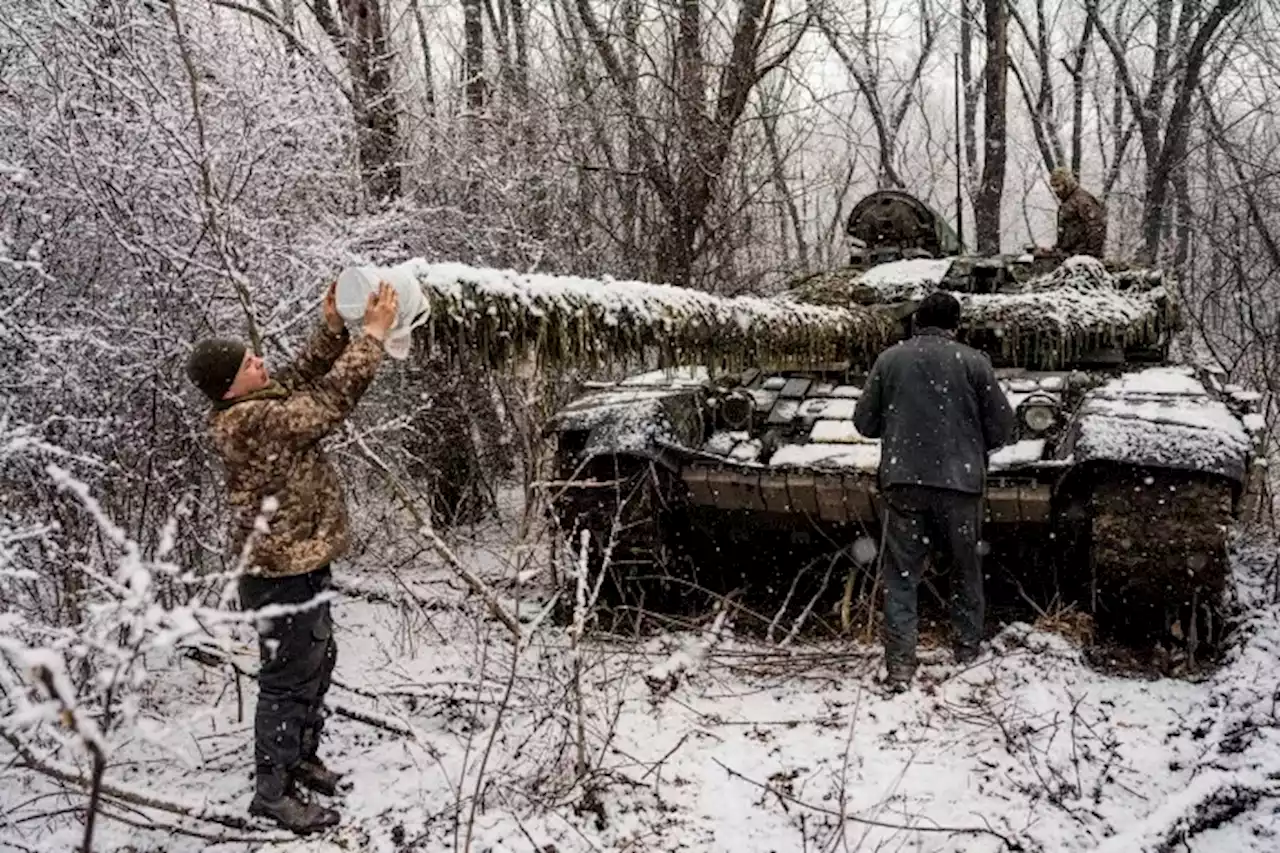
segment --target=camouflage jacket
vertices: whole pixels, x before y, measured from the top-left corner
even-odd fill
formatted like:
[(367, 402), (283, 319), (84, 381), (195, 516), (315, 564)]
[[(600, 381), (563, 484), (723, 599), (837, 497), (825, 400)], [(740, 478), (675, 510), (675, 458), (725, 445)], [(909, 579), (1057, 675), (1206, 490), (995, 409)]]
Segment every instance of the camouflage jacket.
[(1099, 201), (1082, 188), (1076, 187), (1060, 205), (1058, 216), (1057, 250), (1069, 256), (1079, 254), (1102, 258), (1106, 239), (1107, 223), (1105, 209)]
[(232, 541), (237, 559), (248, 549), (245, 568), (253, 575), (280, 577), (307, 573), (344, 554), (349, 546), (348, 516), (338, 475), (319, 442), (348, 416), (374, 377), (384, 349), (378, 340), (362, 335), (350, 343), (347, 331), (335, 336), (322, 323), (293, 364), (282, 371), (268, 388), (216, 404), (208, 422), (212, 441), (224, 464), (230, 505), (233, 512)]

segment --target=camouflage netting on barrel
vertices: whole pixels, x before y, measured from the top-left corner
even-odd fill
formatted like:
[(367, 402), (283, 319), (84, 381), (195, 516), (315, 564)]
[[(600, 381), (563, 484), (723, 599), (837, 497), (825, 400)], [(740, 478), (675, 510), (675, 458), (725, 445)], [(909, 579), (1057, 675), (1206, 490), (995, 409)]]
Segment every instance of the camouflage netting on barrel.
[(830, 307), (744, 296), (729, 299), (692, 289), (643, 282), (533, 274), (448, 263), (432, 264), (416, 258), (398, 267), (414, 274), (431, 306), (431, 317), (419, 330), (432, 350), (499, 366), (530, 355), (540, 367), (587, 367), (640, 364), (662, 367), (698, 363), (722, 369), (736, 369), (752, 365), (787, 366), (872, 358), (897, 335), (897, 325), (889, 314), (857, 306)]
[(1048, 274), (1028, 281), (1018, 293), (959, 295), (963, 305), (961, 337), (1006, 364), (1053, 371), (1091, 354), (1112, 348), (1127, 350), (1157, 348), (1179, 327), (1177, 303), (1170, 299), (1164, 285), (1122, 288), (1121, 282), (1096, 259), (1076, 256)]

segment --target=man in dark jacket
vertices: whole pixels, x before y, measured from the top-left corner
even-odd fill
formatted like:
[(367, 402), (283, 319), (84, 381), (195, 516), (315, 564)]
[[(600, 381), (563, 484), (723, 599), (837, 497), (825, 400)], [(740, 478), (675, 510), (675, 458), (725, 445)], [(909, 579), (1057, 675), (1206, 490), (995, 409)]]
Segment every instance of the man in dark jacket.
[(295, 362), (272, 379), (260, 358), (240, 342), (217, 339), (198, 343), (188, 361), (188, 378), (214, 402), (209, 419), (210, 436), (225, 468), (229, 502), (234, 513), (232, 543), (246, 570), (239, 582), (240, 604), (247, 611), (283, 605), (285, 613), (258, 620), (260, 659), (255, 727), (256, 790), (249, 811), (301, 834), (337, 824), (337, 812), (298, 798), (295, 783), (326, 794), (336, 794), (339, 778), (316, 755), (323, 722), (322, 705), (337, 656), (328, 602), (315, 599), (330, 586), (330, 562), (344, 554), (349, 546), (347, 509), (337, 473), (319, 442), (346, 419), (372, 381), (382, 357), (385, 337), (396, 316), (397, 292), (385, 284), (369, 298), (362, 335), (352, 341), (337, 311), (332, 285), (324, 301), (324, 320)]
[(957, 661), (966, 662), (976, 658), (983, 628), (984, 604), (979, 544), (988, 453), (1008, 443), (1015, 416), (986, 355), (954, 340), (962, 309), (954, 296), (938, 290), (922, 301), (915, 314), (916, 335), (884, 351), (874, 364), (854, 413), (855, 426), (864, 436), (881, 439), (880, 483), (884, 500), (882, 574), (886, 586), (884, 635), (888, 681), (894, 689), (906, 689), (916, 669), (917, 589), (929, 551), (941, 552), (951, 563), (951, 610)]

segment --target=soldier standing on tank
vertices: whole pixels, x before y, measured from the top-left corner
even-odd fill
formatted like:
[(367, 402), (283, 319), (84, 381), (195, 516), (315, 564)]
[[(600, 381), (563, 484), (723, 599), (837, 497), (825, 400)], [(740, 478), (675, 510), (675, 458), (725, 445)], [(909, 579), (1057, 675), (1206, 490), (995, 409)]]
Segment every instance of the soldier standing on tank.
[(1015, 416), (986, 355), (955, 340), (962, 307), (953, 295), (937, 290), (922, 301), (915, 314), (916, 335), (884, 351), (875, 361), (855, 410), (854, 424), (863, 436), (882, 439), (879, 479), (884, 499), (881, 568), (885, 586), (884, 635), (887, 684), (896, 691), (906, 689), (915, 674), (918, 627), (917, 592), (928, 553), (941, 554), (951, 566), (951, 620), (955, 633), (954, 650), (957, 663), (976, 659), (983, 630), (984, 596), (979, 546), (988, 453), (1006, 444), (1012, 433)]
[(337, 824), (338, 812), (300, 799), (295, 784), (329, 795), (336, 794), (341, 777), (326, 767), (316, 752), (323, 723), (322, 704), (337, 657), (328, 602), (315, 603), (316, 596), (330, 586), (330, 563), (349, 547), (348, 516), (338, 474), (320, 446), (320, 441), (346, 419), (373, 379), (383, 355), (384, 341), (397, 313), (397, 293), (385, 283), (369, 298), (361, 335), (352, 340), (337, 310), (334, 285), (330, 287), (323, 305), (324, 319), (296, 361), (272, 379), (262, 360), (240, 341), (214, 339), (197, 344), (186, 367), (191, 381), (214, 402), (208, 425), (212, 442), (224, 464), (230, 505), (234, 514), (232, 537), (236, 554), (243, 555), (245, 572), (238, 582), (241, 607), (248, 611), (283, 605), (285, 613), (258, 620), (260, 660), (255, 727), (256, 784), (250, 814), (269, 817), (297, 834)]
[(1107, 219), (1104, 206), (1091, 194), (1082, 188), (1074, 174), (1068, 169), (1060, 167), (1054, 169), (1050, 176), (1050, 186), (1060, 203), (1058, 214), (1057, 240), (1053, 252), (1062, 256), (1087, 255), (1102, 259), (1104, 250), (1107, 230)]

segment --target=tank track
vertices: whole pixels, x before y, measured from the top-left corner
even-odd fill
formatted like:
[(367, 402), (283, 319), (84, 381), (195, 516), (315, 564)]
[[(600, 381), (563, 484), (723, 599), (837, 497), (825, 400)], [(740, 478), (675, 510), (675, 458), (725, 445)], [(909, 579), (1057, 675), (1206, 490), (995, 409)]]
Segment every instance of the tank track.
[(1199, 650), (1209, 651), (1220, 641), (1223, 631), (1222, 604), (1230, 571), (1227, 537), (1232, 511), (1232, 487), (1227, 481), (1194, 473), (1163, 470), (1135, 470), (1107, 478), (1094, 486), (1091, 498), (1090, 562), (1092, 610), (1100, 632), (1130, 647), (1161, 645), (1182, 646), (1193, 662)]

